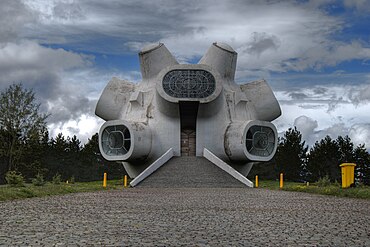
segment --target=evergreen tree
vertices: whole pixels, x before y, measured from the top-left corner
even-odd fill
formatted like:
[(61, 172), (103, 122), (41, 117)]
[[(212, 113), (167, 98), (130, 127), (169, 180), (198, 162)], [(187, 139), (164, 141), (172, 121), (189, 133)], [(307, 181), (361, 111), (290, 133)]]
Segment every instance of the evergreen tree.
[(353, 163), (355, 162), (354, 151), (354, 145), (348, 135), (343, 138), (342, 136), (338, 136), (338, 137), (336, 140), (337, 146), (338, 144), (339, 158), (339, 164), (346, 163)]
[(279, 176), (279, 171), (278, 173), (276, 162), (274, 157), (271, 161), (267, 162), (256, 162), (253, 166), (249, 174), (248, 175), (248, 179), (253, 180), (254, 180), (256, 175), (258, 175), (260, 180), (261, 179), (274, 180), (278, 178)]
[(339, 165), (345, 160), (351, 159), (353, 150), (352, 152), (351, 148), (353, 145), (348, 137), (344, 138), (340, 137), (336, 140), (332, 140), (330, 136), (327, 136), (319, 142), (317, 141), (311, 149), (308, 159), (307, 167), (309, 174), (309, 179), (312, 181), (316, 181), (321, 178), (328, 176), (332, 182), (336, 181), (340, 181), (341, 177), (341, 173)]
[(66, 165), (66, 153), (68, 146), (68, 144), (65, 138), (62, 133), (59, 133), (55, 138), (51, 138), (49, 142), (49, 151), (47, 157), (47, 162), (48, 170), (47, 179), (49, 179), (53, 177), (56, 173), (60, 174), (63, 180), (67, 179), (71, 176), (70, 175), (68, 168)]
[(121, 162), (114, 162), (105, 160), (100, 153), (99, 146), (99, 138), (97, 132), (88, 141), (84, 146), (81, 151), (82, 155), (81, 161), (82, 165), (89, 174), (90, 179), (95, 179), (93, 180), (101, 179), (103, 172), (107, 172), (110, 179), (115, 178), (122, 178), (122, 176), (126, 174)]
[(300, 132), (296, 128), (289, 128), (285, 133), (283, 138), (279, 141), (279, 145), (275, 157), (276, 162), (278, 171), (284, 174), (284, 177), (289, 180), (296, 181), (302, 180), (305, 176), (305, 172), (306, 156), (308, 148), (304, 141), (302, 141), (302, 136)]
[(364, 145), (363, 144), (358, 146), (357, 146), (354, 151), (355, 163), (356, 163), (355, 176), (359, 181), (367, 185), (370, 185), (370, 155), (367, 151)]
[(48, 148), (44, 145), (43, 140), (44, 136), (49, 134), (46, 128), (43, 128), (40, 133), (30, 135), (29, 139), (22, 145), (23, 151), (19, 159), (18, 165), (18, 169), (22, 174), (26, 178), (34, 178), (38, 174), (44, 176), (48, 170), (47, 165), (45, 158), (48, 154)]
[(338, 146), (336, 142), (332, 140), (330, 136), (327, 136), (319, 142), (317, 141), (314, 145), (310, 150), (310, 153), (308, 159), (307, 168), (309, 173), (309, 177), (311, 181), (316, 181), (320, 178), (327, 176), (332, 180), (335, 178), (339, 179), (340, 172), (339, 171), (339, 163), (340, 155)]

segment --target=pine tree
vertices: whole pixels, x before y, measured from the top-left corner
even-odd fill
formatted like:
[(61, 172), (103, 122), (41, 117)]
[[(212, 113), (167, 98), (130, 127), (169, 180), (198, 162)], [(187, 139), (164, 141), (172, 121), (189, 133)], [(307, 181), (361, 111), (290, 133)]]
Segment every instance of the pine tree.
[(285, 178), (289, 180), (296, 181), (302, 180), (305, 176), (305, 172), (306, 156), (308, 148), (304, 141), (302, 141), (302, 136), (300, 132), (296, 128), (290, 128), (285, 132), (284, 137), (280, 140), (279, 144), (275, 158), (277, 164), (277, 168), (279, 172), (283, 173)]
[(367, 151), (364, 144), (357, 146), (354, 151), (355, 163), (356, 163), (355, 176), (358, 180), (364, 184), (369, 185), (370, 185), (370, 155)]
[(339, 161), (340, 157), (339, 148), (336, 142), (332, 140), (330, 136), (327, 136), (319, 142), (317, 141), (314, 145), (310, 150), (309, 156), (308, 158), (307, 169), (309, 173), (309, 177), (310, 181), (316, 181), (320, 178), (327, 176), (333, 181), (340, 178)]

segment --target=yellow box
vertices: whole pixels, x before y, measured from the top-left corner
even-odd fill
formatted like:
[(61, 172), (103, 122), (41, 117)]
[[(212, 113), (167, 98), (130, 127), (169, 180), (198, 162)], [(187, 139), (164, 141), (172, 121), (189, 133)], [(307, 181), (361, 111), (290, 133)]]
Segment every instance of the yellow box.
[(356, 165), (357, 164), (351, 163), (344, 163), (340, 165), (341, 169), (342, 181), (342, 188), (347, 188), (351, 186), (354, 182), (354, 169)]

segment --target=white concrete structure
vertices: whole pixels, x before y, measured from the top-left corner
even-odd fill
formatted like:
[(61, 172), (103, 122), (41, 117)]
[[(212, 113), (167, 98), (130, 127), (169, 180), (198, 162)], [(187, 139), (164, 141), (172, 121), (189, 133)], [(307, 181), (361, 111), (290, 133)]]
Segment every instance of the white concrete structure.
[(143, 82), (136, 84), (115, 78), (110, 81), (104, 90), (96, 107), (96, 115), (107, 121), (101, 128), (99, 134), (99, 146), (104, 159), (124, 162), (124, 166), (130, 177), (135, 178), (171, 148), (174, 156), (191, 155), (202, 156), (205, 149), (244, 176), (248, 174), (254, 162), (267, 161), (271, 159), (276, 152), (277, 142), (277, 130), (270, 122), (281, 115), (280, 107), (274, 95), (266, 81), (262, 80), (240, 85), (234, 82), (237, 54), (230, 46), (220, 43), (214, 43), (205, 54), (198, 64), (179, 64), (163, 44), (159, 43), (145, 48), (139, 53)]

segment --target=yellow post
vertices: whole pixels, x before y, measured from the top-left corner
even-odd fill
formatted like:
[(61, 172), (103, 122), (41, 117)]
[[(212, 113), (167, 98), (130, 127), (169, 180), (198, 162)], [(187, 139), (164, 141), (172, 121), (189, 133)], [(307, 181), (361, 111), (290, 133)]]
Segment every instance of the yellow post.
[(280, 173), (280, 188), (283, 188), (283, 173)]
[(103, 188), (106, 188), (107, 184), (107, 173), (104, 173), (103, 184)]
[(256, 175), (255, 178), (255, 186), (257, 189), (259, 184), (258, 183), (258, 175)]
[(354, 182), (354, 171), (356, 164), (352, 163), (344, 163), (340, 165), (341, 169), (342, 179), (342, 188), (347, 188), (351, 186)]
[(124, 178), (124, 186), (126, 189), (127, 185), (127, 175), (125, 175)]

